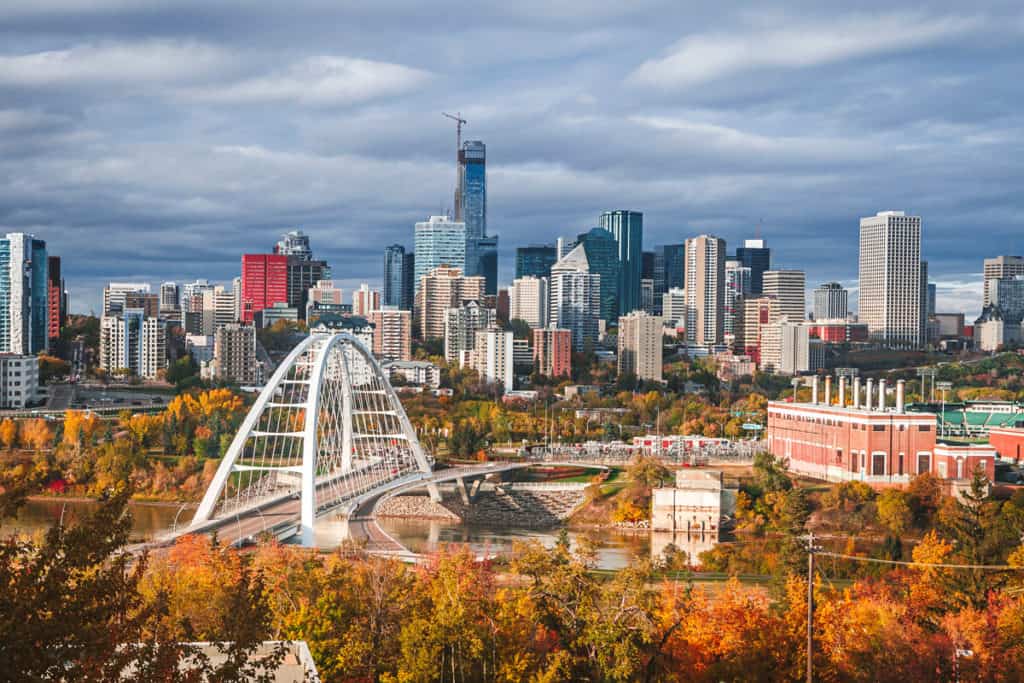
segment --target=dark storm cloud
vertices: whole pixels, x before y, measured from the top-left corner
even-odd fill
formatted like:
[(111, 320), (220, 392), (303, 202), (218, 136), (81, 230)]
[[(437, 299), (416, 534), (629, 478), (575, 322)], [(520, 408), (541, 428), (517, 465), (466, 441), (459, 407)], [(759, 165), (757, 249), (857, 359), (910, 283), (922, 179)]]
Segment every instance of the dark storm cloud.
[(412, 223), (451, 206), (454, 132), (440, 111), (461, 111), (469, 121), (465, 135), (488, 143), (490, 231), (501, 234), (502, 280), (510, 279), (513, 247), (584, 231), (607, 208), (643, 209), (648, 246), (711, 231), (736, 244), (760, 226), (781, 265), (807, 268), (809, 284), (832, 279), (855, 282), (858, 218), (885, 209), (904, 209), (924, 216), (925, 249), (943, 308), (977, 308), (981, 257), (1023, 250), (1020, 46), (1024, 21), (1015, 3), (859, 4), (857, 11), (818, 2), (737, 5), (718, 10), (667, 2), (539, 2), (458, 4), (311, 0), (258, 6), (248, 2), (39, 0), (0, 11), (0, 229), (36, 231), (63, 257), (75, 310), (94, 309), (105, 280), (230, 279), (237, 275), (240, 252), (268, 250), (284, 229), (303, 228), (345, 287), (379, 280), (383, 245), (412, 242)]

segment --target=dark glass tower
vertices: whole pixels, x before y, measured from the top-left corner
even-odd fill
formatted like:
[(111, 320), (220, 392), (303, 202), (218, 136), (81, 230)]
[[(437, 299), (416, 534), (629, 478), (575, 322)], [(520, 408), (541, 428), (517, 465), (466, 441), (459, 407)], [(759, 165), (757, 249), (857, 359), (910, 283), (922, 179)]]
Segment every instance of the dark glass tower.
[(640, 307), (640, 284), (642, 269), (643, 214), (639, 212), (623, 210), (615, 210), (602, 213), (599, 226), (612, 234), (618, 246), (619, 273), (618, 288), (618, 314), (626, 314)]
[(653, 276), (656, 295), (665, 294), (669, 289), (685, 287), (685, 244), (672, 244), (670, 245), (662, 245), (655, 247), (654, 256), (654, 272)]
[(497, 294), (497, 236), (487, 236), (486, 147), (482, 141), (474, 140), (466, 140), (459, 151), (459, 188), (461, 193), (456, 220), (464, 222), (466, 227), (466, 247), (465, 274), (471, 276), (485, 276), (485, 293), (490, 294)]
[(744, 247), (737, 247), (736, 258), (742, 265), (751, 269), (751, 278), (750, 282), (751, 294), (759, 295), (763, 293), (763, 273), (771, 269), (770, 249), (766, 245), (766, 241), (759, 239), (749, 239), (744, 242)]
[(655, 276), (655, 252), (651, 251), (644, 251), (642, 254), (642, 258), (641, 279), (647, 279), (654, 280)]
[(555, 245), (533, 245), (524, 247), (516, 248), (515, 279), (529, 276), (540, 277), (550, 277), (551, 267), (557, 260), (557, 251)]
[(600, 228), (593, 228), (588, 232), (578, 236), (578, 244), (582, 244), (589, 266), (589, 272), (600, 274), (600, 317), (607, 322), (617, 322), (619, 311), (618, 301), (620, 264), (618, 256), (618, 245), (613, 235), (607, 230)]
[(407, 260), (411, 257), (411, 254), (406, 254), (405, 247), (401, 245), (395, 244), (385, 248), (384, 263), (384, 273), (382, 293), (382, 305), (397, 307), (402, 310), (408, 310), (403, 305), (403, 297), (406, 287)]

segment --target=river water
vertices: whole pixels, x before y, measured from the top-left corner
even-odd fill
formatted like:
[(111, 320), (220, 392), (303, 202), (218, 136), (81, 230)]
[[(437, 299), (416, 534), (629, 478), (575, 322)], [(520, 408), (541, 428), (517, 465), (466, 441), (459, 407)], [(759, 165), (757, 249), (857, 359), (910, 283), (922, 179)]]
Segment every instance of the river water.
[[(378, 523), (389, 534), (415, 553), (429, 553), (447, 545), (468, 544), (473, 551), (483, 554), (502, 554), (510, 551), (515, 542), (536, 539), (549, 548), (558, 541), (559, 529), (541, 530), (500, 527), (473, 526), (444, 521), (394, 518), (381, 518)], [(713, 547), (718, 539), (709, 536), (687, 538), (685, 534), (674, 535), (669, 532), (633, 531), (610, 529), (588, 531), (569, 530), (570, 541), (574, 544), (585, 534), (597, 545), (597, 568), (613, 570), (620, 569), (639, 557), (660, 557), (668, 544), (673, 543), (696, 560), (698, 554)], [(0, 535), (41, 532), (63, 519), (65, 524), (72, 523), (97, 507), (98, 503), (89, 501), (52, 499), (35, 499), (27, 502), (15, 520), (4, 520), (0, 525)], [(177, 526), (185, 526), (190, 520), (196, 508), (164, 503), (151, 503), (133, 501), (128, 504), (133, 518), (132, 541), (146, 540), (173, 527), (177, 516)], [(344, 536), (345, 525), (342, 520), (328, 517), (317, 522), (317, 542), (321, 549), (329, 550), (340, 545)]]

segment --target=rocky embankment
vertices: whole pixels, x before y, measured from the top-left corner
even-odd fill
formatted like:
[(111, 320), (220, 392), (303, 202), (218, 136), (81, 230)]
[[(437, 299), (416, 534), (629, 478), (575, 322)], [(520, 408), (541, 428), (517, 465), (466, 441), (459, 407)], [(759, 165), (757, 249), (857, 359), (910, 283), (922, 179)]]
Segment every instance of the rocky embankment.
[(480, 491), (470, 505), (466, 505), (457, 493), (445, 492), (441, 503), (434, 502), (426, 495), (399, 496), (382, 502), (377, 509), (377, 515), (383, 517), (400, 517), (454, 521), (491, 526), (504, 526), (520, 528), (549, 528), (561, 525), (584, 500), (583, 490), (557, 491), (532, 491), (491, 489)]

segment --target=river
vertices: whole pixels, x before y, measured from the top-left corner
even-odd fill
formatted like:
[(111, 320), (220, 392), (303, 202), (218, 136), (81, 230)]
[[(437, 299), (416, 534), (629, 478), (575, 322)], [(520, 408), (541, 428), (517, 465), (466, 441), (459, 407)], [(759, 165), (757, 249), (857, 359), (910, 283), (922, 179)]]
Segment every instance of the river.
[[(447, 544), (468, 544), (474, 551), (484, 554), (501, 554), (510, 550), (514, 542), (535, 539), (550, 548), (558, 539), (559, 531), (494, 527), (471, 526), (459, 523), (415, 519), (383, 518), (378, 521), (382, 528), (412, 551), (420, 553), (432, 552)], [(590, 531), (569, 530), (570, 541), (574, 544), (585, 534), (596, 541), (596, 565), (602, 569), (621, 569), (638, 557), (660, 556), (669, 542), (688, 552), (695, 559), (697, 554), (714, 546), (716, 540), (709, 536), (687, 539), (684, 533), (673, 539), (671, 532), (630, 531), (611, 529)], [(34, 533), (47, 529), (62, 518), (67, 525), (98, 506), (95, 501), (52, 499), (29, 499), (15, 520), (5, 520), (0, 526), (0, 536), (21, 532)], [(128, 506), (133, 518), (131, 541), (147, 540), (173, 527), (176, 515), (178, 527), (187, 525), (194, 512), (194, 507), (184, 507), (171, 503), (152, 503), (131, 501)], [(329, 550), (341, 544), (345, 526), (340, 519), (328, 517), (317, 522), (317, 543), (323, 549)]]

